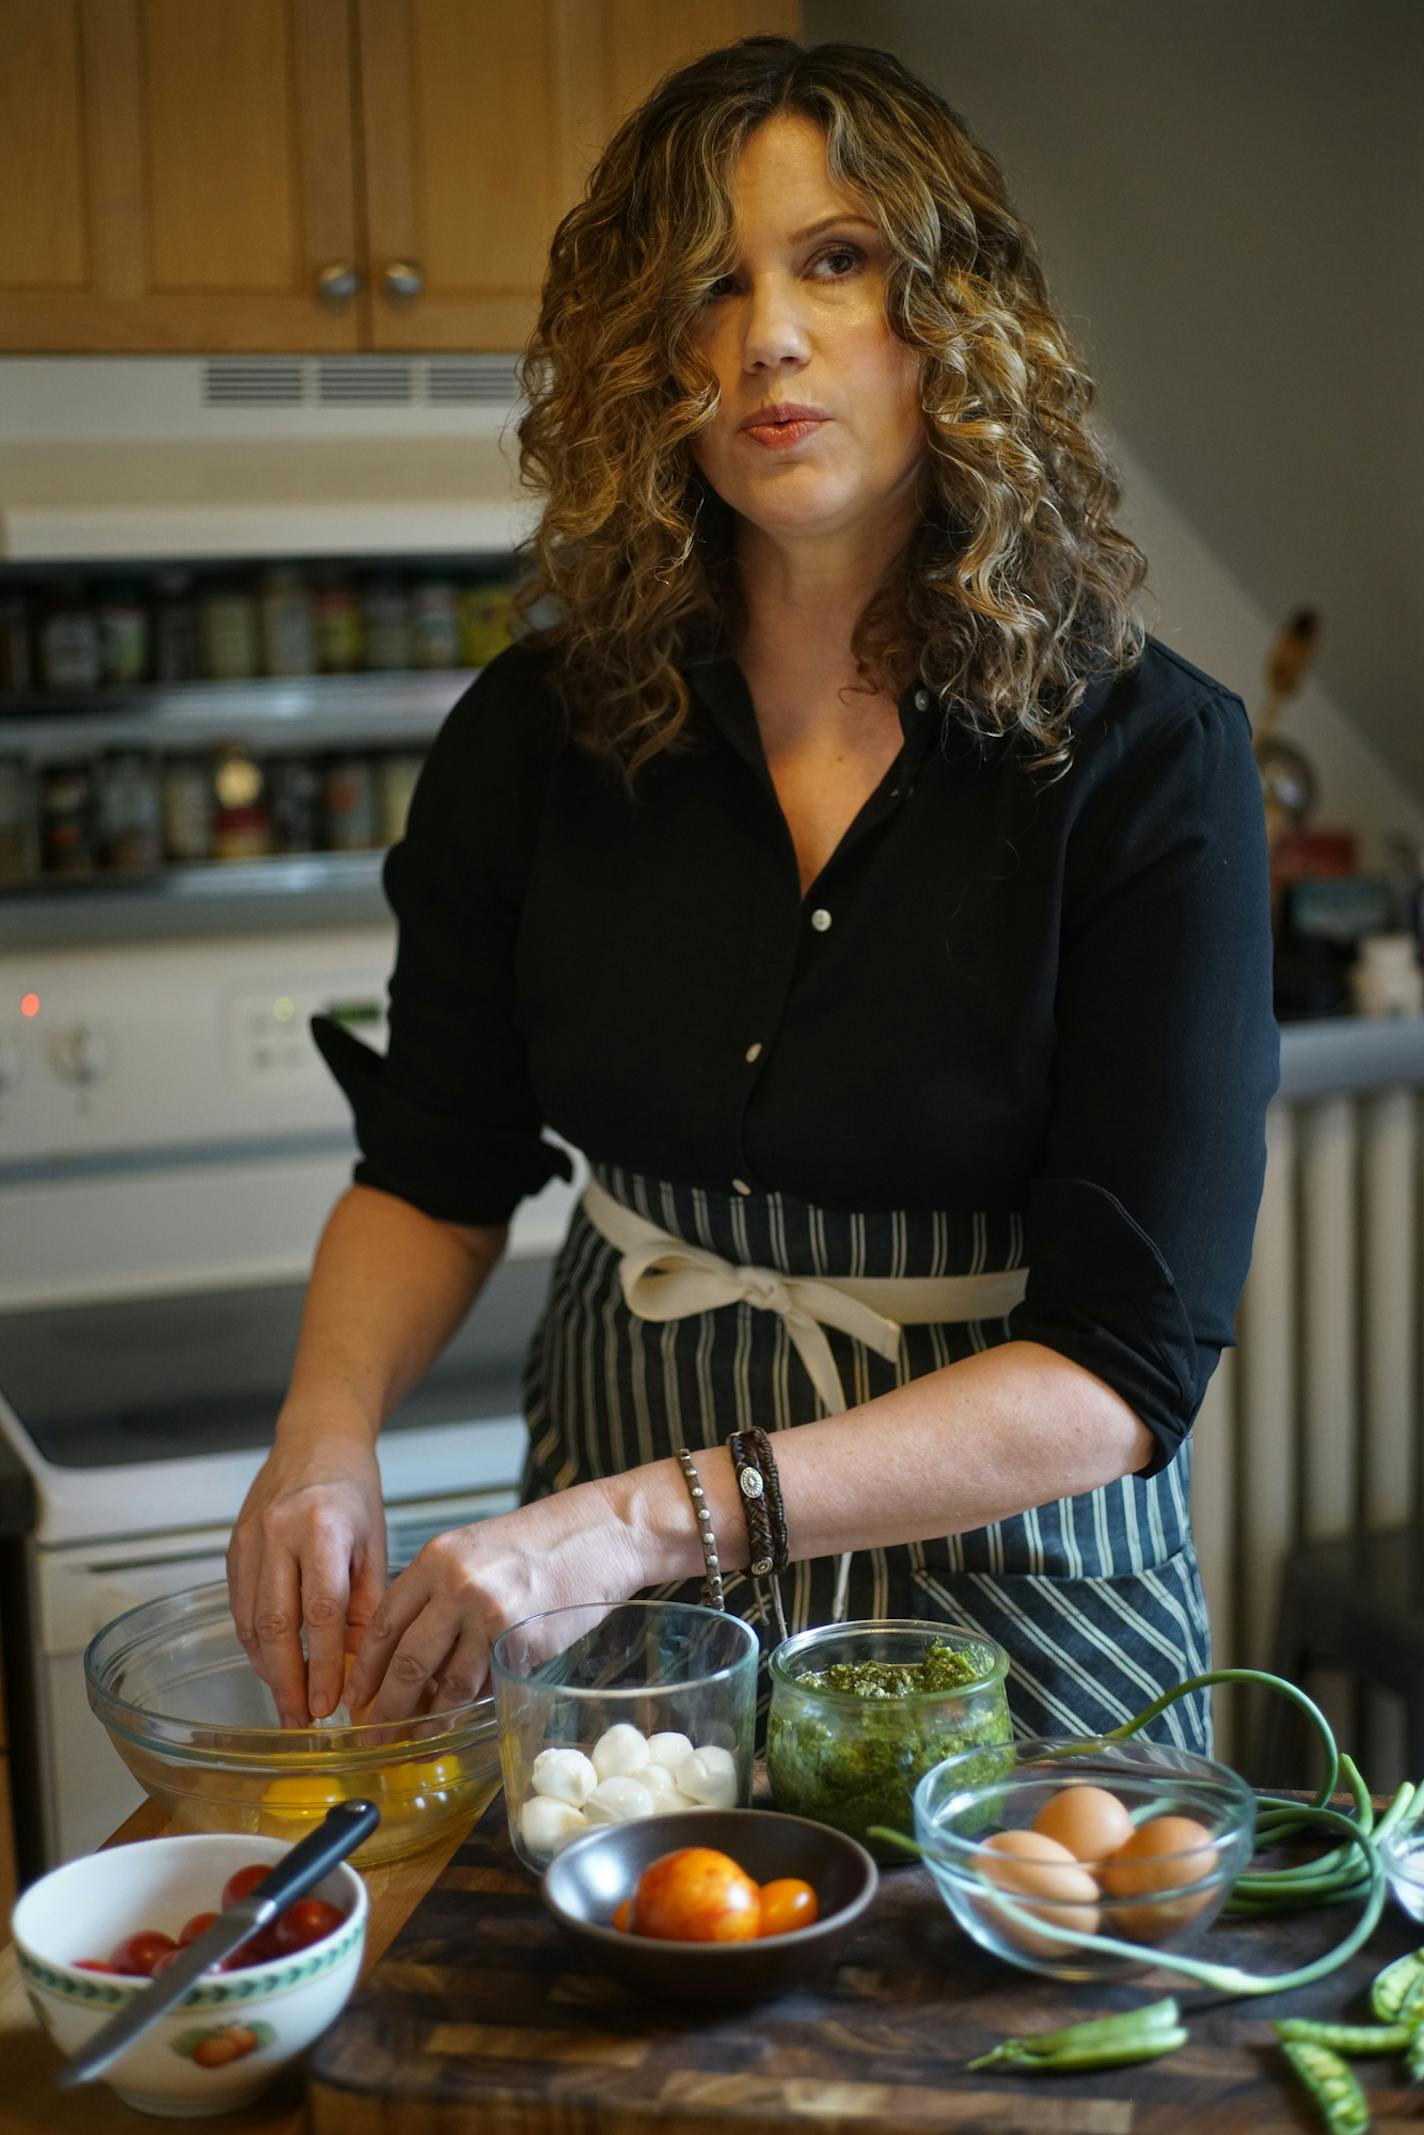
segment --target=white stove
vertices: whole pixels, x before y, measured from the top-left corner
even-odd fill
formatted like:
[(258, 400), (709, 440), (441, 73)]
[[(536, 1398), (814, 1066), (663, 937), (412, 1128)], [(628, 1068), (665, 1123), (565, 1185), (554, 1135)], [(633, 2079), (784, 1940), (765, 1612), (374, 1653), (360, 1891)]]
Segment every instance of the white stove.
[[(311, 1044), (307, 1018), (322, 1009), (380, 1048), (393, 933), (384, 924), (318, 932), (285, 932), (0, 955), (0, 1430), (30, 1472), (36, 1499), (35, 1528), (22, 1544), (35, 1662), (29, 1709), (44, 1859), (53, 1862), (99, 1842), (139, 1798), (86, 1704), (81, 1659), (87, 1640), (125, 1607), (221, 1575), (228, 1528), (264, 1455), (293, 1352), (306, 1273), (322, 1220), (349, 1179), (354, 1150), (346, 1104)], [(394, 1561), (411, 1554), (430, 1533), (513, 1505), (526, 1441), (519, 1401), (523, 1356), (578, 1186), (557, 1181), (516, 1214), (508, 1255), (428, 1381), (385, 1426), (379, 1451)]]

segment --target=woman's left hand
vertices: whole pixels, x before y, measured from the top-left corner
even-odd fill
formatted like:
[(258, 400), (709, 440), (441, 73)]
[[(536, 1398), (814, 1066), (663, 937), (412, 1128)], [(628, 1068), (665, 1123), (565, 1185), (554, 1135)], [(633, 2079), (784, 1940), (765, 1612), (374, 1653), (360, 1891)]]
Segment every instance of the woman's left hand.
[(508, 1513), (434, 1536), (387, 1590), (366, 1631), (345, 1687), (345, 1703), (365, 1723), (401, 1720), (423, 1711), (452, 1707), (478, 1695), (486, 1682), (491, 1644), (503, 1629), (536, 1613), (563, 1606), (628, 1598), (648, 1582), (630, 1528), (617, 1516), (610, 1493), (595, 1480)]

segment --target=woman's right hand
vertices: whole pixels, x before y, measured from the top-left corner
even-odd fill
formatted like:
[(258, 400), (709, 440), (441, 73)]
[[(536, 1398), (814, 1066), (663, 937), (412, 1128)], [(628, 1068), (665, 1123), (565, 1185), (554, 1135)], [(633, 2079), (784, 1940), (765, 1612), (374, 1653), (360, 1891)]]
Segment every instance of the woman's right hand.
[[(307, 1422), (284, 1415), (272, 1452), (254, 1480), (233, 1529), (227, 1553), (230, 1600), (237, 1635), (258, 1674), (271, 1687), (282, 1727), (299, 1727), (333, 1712), (343, 1697), (346, 1652), (355, 1651), (386, 1589), (386, 1537), (379, 1471), (371, 1431), (360, 1423)], [(308, 1633), (305, 1658), (299, 1634)]]

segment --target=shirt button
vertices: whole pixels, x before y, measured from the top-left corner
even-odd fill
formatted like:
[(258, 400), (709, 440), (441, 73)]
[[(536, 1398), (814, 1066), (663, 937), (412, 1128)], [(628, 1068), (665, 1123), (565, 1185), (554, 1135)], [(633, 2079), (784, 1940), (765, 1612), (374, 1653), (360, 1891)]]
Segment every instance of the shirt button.
[(930, 703), (930, 695), (924, 688), (916, 691), (914, 700), (916, 708), (921, 711), (928, 710)]
[(832, 926), (832, 916), (826, 908), (818, 908), (810, 914), (810, 924), (817, 932), (825, 932)]
[(732, 1184), (735, 1191), (739, 1194), (745, 1196), (751, 1194), (752, 1190), (751, 1186), (739, 1178), (734, 1178)]
[(748, 1047), (744, 1056), (748, 1064), (754, 1063), (760, 1056), (763, 1050), (763, 1044), (759, 1040)]

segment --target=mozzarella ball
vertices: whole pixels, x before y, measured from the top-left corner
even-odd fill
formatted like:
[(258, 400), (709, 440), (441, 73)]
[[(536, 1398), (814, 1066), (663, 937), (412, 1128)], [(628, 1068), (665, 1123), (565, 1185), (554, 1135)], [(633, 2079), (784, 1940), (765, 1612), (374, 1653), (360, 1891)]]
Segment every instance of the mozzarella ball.
[(530, 1852), (540, 1858), (549, 1859), (588, 1827), (585, 1817), (578, 1808), (566, 1802), (536, 1794), (524, 1802), (520, 1820), (521, 1835)]
[(693, 1805), (677, 1786), (671, 1772), (659, 1765), (651, 1763), (637, 1774), (637, 1783), (647, 1791), (652, 1802), (654, 1813), (670, 1813)]
[(675, 1774), (679, 1766), (692, 1751), (693, 1745), (688, 1736), (675, 1730), (652, 1734), (647, 1741), (648, 1758), (651, 1765), (665, 1769), (670, 1774)]
[(592, 1761), (599, 1780), (629, 1776), (642, 1770), (649, 1761), (648, 1743), (640, 1730), (628, 1723), (618, 1723), (604, 1732), (592, 1750)]
[(647, 1816), (653, 1813), (653, 1799), (647, 1788), (637, 1779), (627, 1776), (614, 1776), (600, 1781), (588, 1798), (584, 1812), (589, 1826), (611, 1824)]
[(738, 1784), (736, 1763), (730, 1751), (720, 1746), (711, 1745), (694, 1751), (677, 1768), (675, 1779), (679, 1790), (697, 1804), (715, 1808), (732, 1808), (737, 1804)]
[(592, 1762), (581, 1750), (569, 1747), (549, 1747), (537, 1756), (532, 1767), (531, 1780), (536, 1794), (580, 1808), (597, 1783), (598, 1775)]

